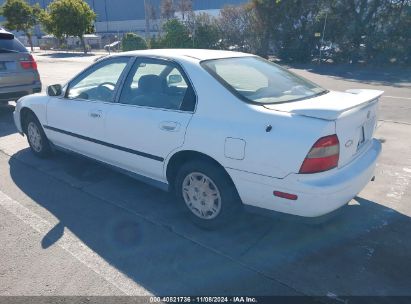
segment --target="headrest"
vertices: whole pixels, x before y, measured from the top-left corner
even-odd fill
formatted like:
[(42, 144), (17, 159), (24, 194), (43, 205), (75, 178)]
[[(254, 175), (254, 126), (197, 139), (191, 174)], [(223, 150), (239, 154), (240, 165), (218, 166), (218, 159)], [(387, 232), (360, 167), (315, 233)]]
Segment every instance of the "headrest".
[(163, 82), (160, 76), (149, 74), (151, 75), (145, 75), (140, 77), (138, 84), (139, 89), (144, 92), (162, 92), (163, 90)]

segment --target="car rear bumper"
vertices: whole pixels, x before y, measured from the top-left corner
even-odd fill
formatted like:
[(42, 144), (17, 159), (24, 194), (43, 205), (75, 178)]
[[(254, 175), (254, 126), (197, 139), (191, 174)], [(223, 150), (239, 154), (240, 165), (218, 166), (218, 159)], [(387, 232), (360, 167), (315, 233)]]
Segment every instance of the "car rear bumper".
[[(235, 184), (242, 200), (244, 204), (258, 208), (306, 217), (315, 217), (327, 214), (346, 204), (360, 192), (374, 176), (374, 171), (377, 160), (381, 152), (381, 144), (378, 140), (373, 139), (365, 150), (354, 160), (344, 167), (326, 172), (315, 174), (290, 174), (286, 178), (282, 179), (273, 178), (231, 169), (227, 169)], [(295, 201), (274, 196), (273, 191), (279, 191), (297, 195), (298, 197)]]
[(28, 85), (11, 86), (5, 87), (0, 88), (0, 102), (2, 102), (15, 101), (24, 96), (32, 94), (41, 92), (42, 86), (40, 82), (36, 82), (36, 83)]

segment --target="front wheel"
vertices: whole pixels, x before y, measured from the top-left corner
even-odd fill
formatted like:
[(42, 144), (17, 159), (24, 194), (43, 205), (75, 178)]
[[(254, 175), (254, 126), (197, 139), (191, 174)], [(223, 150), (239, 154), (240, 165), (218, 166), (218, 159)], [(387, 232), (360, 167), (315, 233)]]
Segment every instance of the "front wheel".
[(178, 173), (176, 178), (175, 189), (177, 198), (180, 204), (189, 214), (192, 221), (203, 228), (211, 229), (219, 227), (224, 224), (228, 224), (229, 220), (237, 213), (241, 203), (234, 185), (224, 170), (211, 162), (205, 161), (192, 161), (183, 165)]
[(42, 158), (46, 157), (50, 154), (51, 150), (48, 139), (47, 138), (37, 118), (32, 114), (28, 114), (25, 120), (25, 132), (31, 149), (33, 153), (37, 156)]

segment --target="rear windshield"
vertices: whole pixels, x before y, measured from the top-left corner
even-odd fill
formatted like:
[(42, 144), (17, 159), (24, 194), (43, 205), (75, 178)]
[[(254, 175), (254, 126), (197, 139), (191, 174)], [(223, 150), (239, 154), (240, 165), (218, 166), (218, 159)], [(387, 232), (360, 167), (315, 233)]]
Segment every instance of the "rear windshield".
[(259, 57), (252, 56), (248, 57), (228, 58), (203, 61), (201, 65), (219, 81), (232, 92), (243, 100), (254, 103), (261, 104), (271, 104), (295, 101), (309, 98), (326, 93), (328, 91), (311, 82), (296, 75), (279, 66)]
[(28, 52), (27, 50), (21, 42), (15, 38), (10, 39), (10, 37), (5, 35), (0, 35), (0, 53), (5, 53), (24, 52)]

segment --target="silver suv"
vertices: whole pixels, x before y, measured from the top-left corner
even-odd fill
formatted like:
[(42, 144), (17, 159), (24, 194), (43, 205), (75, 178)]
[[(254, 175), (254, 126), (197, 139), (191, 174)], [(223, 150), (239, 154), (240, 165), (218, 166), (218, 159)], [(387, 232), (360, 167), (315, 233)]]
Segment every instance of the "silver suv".
[(9, 101), (14, 101), (25, 95), (41, 92), (41, 83), (39, 74), (37, 69), (37, 65), (32, 55), (27, 50), (20, 41), (15, 38), (13, 34), (6, 31), (0, 28), (0, 103), (6, 103)]

